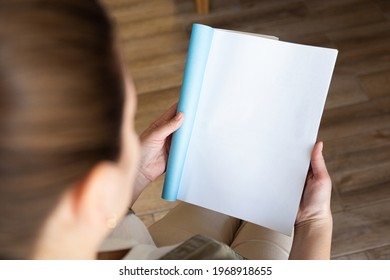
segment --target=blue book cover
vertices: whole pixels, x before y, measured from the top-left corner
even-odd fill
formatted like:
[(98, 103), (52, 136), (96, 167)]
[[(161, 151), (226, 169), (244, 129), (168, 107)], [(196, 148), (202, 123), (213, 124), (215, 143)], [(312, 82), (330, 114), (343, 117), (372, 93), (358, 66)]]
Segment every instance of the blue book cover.
[(162, 198), (166, 200), (173, 201), (177, 199), (178, 192), (185, 159), (188, 146), (196, 113), (199, 96), (201, 89), (210, 47), (214, 32), (213, 28), (204, 25), (194, 24), (192, 30), (185, 70), (182, 85), (178, 107), (178, 111), (185, 113), (185, 120), (181, 128), (173, 134), (163, 189)]

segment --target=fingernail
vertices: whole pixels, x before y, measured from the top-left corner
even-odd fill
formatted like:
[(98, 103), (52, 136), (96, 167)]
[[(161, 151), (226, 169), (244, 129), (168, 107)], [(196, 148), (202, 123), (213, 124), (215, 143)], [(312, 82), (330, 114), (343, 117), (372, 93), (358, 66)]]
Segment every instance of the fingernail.
[(181, 119), (183, 115), (183, 113), (182, 112), (178, 112), (175, 117), (175, 121), (176, 119), (177, 121)]

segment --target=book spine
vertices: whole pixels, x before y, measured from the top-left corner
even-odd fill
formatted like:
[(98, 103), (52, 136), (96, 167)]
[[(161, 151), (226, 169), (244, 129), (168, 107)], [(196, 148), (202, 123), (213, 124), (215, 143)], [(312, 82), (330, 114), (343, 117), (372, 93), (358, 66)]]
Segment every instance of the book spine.
[(194, 122), (196, 117), (196, 113), (200, 94), (202, 87), (204, 74), (206, 66), (214, 32), (213, 28), (199, 24), (193, 24), (185, 69), (182, 84), (178, 107), (178, 112), (183, 112), (184, 116), (184, 120), (182, 126), (173, 134), (163, 189), (162, 198), (171, 201), (175, 201), (179, 190), (182, 173), (185, 160)]

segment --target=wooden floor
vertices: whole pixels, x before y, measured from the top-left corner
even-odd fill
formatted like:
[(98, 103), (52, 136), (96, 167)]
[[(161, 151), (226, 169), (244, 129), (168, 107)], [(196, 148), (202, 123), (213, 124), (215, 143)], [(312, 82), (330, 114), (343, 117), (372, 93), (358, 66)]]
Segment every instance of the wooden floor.
[[(134, 79), (139, 94), (136, 121), (136, 130), (140, 131), (178, 99), (192, 22), (198, 22), (221, 28), (274, 35), (285, 41), (336, 48), (340, 51), (318, 138), (325, 141), (325, 155), (333, 182), (332, 208), (334, 216), (334, 229), (332, 255), (333, 259), (390, 259), (390, 0), (280, 0), (276, 1), (262, 0), (211, 0), (211, 14), (204, 16), (196, 15), (194, 0), (103, 0), (109, 11), (116, 20), (127, 64)], [(135, 206), (135, 210), (147, 225), (161, 218), (175, 204), (160, 200), (162, 177), (147, 189)]]

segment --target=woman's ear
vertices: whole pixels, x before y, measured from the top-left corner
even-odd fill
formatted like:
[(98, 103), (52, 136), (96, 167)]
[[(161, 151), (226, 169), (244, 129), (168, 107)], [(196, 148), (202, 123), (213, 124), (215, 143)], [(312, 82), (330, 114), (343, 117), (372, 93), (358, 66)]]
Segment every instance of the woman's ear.
[[(38, 239), (33, 257), (40, 259), (94, 258), (97, 249), (104, 238), (116, 225), (125, 213), (130, 194), (123, 193), (130, 192), (130, 187), (124, 185), (119, 168), (115, 162), (104, 161), (99, 163), (80, 181), (74, 184), (60, 199), (56, 207), (49, 217), (42, 229), (40, 237)], [(83, 254), (89, 252), (88, 256)]]
[(81, 223), (87, 222), (90, 226), (98, 228), (106, 228), (108, 231), (114, 227), (120, 218), (125, 214), (127, 205), (129, 200), (130, 191), (130, 187), (123, 186), (124, 183), (118, 165), (113, 162), (105, 161), (96, 165), (82, 181), (76, 186), (73, 201), (75, 213)]

